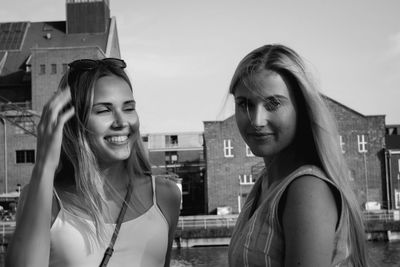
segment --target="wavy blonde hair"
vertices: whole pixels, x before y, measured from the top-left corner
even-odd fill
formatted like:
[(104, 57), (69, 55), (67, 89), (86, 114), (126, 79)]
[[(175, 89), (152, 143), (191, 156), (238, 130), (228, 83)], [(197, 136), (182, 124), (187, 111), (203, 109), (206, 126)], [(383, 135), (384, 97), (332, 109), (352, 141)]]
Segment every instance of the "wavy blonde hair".
[[(63, 134), (62, 149), (59, 168), (55, 178), (55, 188), (59, 191), (63, 191), (63, 185), (65, 184), (74, 186), (76, 194), (70, 194), (66, 192), (68, 203), (72, 206), (85, 213), (94, 221), (95, 229), (92, 229), (85, 221), (81, 222), (88, 232), (86, 237), (90, 240), (96, 240), (102, 243), (109, 242), (109, 240), (105, 240), (105, 222), (103, 214), (107, 212), (104, 202), (103, 185), (96, 157), (90, 144), (89, 137), (90, 134), (86, 127), (92, 107), (96, 81), (105, 76), (116, 76), (126, 81), (132, 90), (132, 85), (125, 71), (121, 68), (104, 64), (100, 64), (97, 68), (77, 74), (72, 77), (69, 70), (62, 78), (59, 86), (60, 90), (64, 90), (69, 86), (71, 91), (72, 103), (75, 109), (75, 116), (66, 123), (64, 127)], [(147, 175), (151, 175), (151, 167), (146, 153), (144, 149), (139, 130), (136, 130), (131, 155), (125, 162), (130, 179)]]
[(349, 171), (338, 142), (339, 138), (338, 128), (336, 122), (311, 78), (313, 76), (308, 71), (301, 57), (293, 50), (285, 46), (278, 44), (266, 45), (254, 50), (242, 59), (237, 68), (233, 76), (228, 93), (234, 95), (237, 84), (242, 83), (249, 88), (257, 88), (254, 83), (252, 77), (261, 71), (265, 70), (274, 72), (280, 75), (288, 86), (293, 91), (298, 107), (298, 114), (304, 115), (297, 118), (302, 122), (298, 126), (295, 142), (301, 146), (314, 148), (315, 153), (314, 157), (319, 161), (328, 178), (338, 187), (349, 210), (349, 219), (350, 235), (349, 240), (352, 252), (350, 256), (353, 263), (357, 266), (363, 267), (367, 266), (364, 226), (359, 205), (354, 193), (349, 182)]

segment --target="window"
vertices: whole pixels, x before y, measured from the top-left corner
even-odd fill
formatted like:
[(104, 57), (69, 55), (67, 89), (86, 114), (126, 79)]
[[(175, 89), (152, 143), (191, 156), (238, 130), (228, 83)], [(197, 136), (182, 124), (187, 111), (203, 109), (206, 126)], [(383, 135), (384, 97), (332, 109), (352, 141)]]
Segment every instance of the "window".
[(400, 209), (400, 191), (396, 189), (395, 190), (395, 207), (396, 209)]
[(339, 141), (341, 149), (341, 151), (344, 155), (345, 152), (344, 147), (345, 143), (343, 142), (343, 138), (340, 134), (339, 139)]
[[(28, 132), (26, 131), (35, 132), (35, 128), (33, 122), (31, 121), (17, 121), (16, 123), (22, 127), (22, 128), (15, 126), (15, 134), (19, 134), (17, 135), (24, 134), (28, 134)], [(23, 130), (26, 129), (27, 131)], [(25, 129), (22, 129), (23, 128)]]
[(166, 147), (176, 147), (178, 144), (178, 136), (176, 135), (166, 135), (165, 137), (165, 141)]
[(400, 159), (398, 159), (398, 170), (397, 179), (400, 180)]
[(51, 64), (51, 74), (56, 74), (57, 72), (57, 65), (55, 64)]
[(254, 155), (247, 144), (246, 145), (246, 156), (249, 157), (254, 157)]
[(239, 180), (241, 185), (250, 185), (254, 184), (255, 180), (254, 180), (252, 175), (251, 174), (249, 175), (243, 174), (245, 175), (239, 175)]
[(165, 153), (165, 161), (167, 165), (170, 164), (174, 164), (178, 162), (178, 155), (177, 151), (168, 151), (166, 152)]
[(367, 151), (366, 146), (367, 142), (365, 140), (365, 135), (357, 135), (358, 147), (358, 152), (362, 153), (366, 153)]
[(224, 153), (224, 157), (234, 157), (233, 152), (233, 146), (231, 144), (231, 140), (229, 139), (225, 139), (224, 141), (223, 139)]
[(22, 163), (35, 163), (35, 151), (33, 150), (17, 150), (16, 153), (16, 162), (17, 164)]
[(45, 64), (40, 64), (39, 74), (42, 75), (46, 73), (46, 68)]
[(400, 174), (400, 159), (398, 159), (398, 171)]
[(142, 142), (146, 142), (144, 143), (148, 142), (148, 136), (142, 136)]

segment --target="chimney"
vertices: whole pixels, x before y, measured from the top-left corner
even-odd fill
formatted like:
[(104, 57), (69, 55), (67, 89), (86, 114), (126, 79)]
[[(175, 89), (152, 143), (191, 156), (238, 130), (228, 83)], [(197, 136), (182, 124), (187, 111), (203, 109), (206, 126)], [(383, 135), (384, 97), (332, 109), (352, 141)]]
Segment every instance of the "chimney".
[(105, 33), (108, 29), (110, 21), (110, 15), (109, 0), (66, 0), (67, 23), (67, 34), (82, 33)]

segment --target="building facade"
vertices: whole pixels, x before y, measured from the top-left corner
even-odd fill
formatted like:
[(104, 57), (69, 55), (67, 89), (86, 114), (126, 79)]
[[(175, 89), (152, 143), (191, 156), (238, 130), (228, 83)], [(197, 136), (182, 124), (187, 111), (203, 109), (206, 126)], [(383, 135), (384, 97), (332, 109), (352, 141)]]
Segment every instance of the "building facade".
[[(342, 151), (350, 170), (350, 182), (362, 207), (366, 208), (371, 203), (378, 203), (385, 208), (388, 204), (385, 189), (385, 161), (384, 157), (385, 141), (385, 115), (369, 116), (363, 115), (343, 105), (332, 99), (325, 97), (326, 102), (337, 121), (340, 135), (338, 141), (341, 145)], [(235, 118), (232, 116), (223, 121), (204, 121), (204, 133), (206, 156), (207, 174), (208, 212), (213, 213), (218, 207), (227, 206), (232, 207), (233, 212), (239, 212), (242, 205), (252, 185), (263, 167), (262, 159), (253, 156), (241, 137), (236, 125)]]
[(152, 173), (159, 176), (168, 177), (176, 181), (181, 184), (182, 192), (182, 200), (181, 215), (192, 215), (203, 214), (206, 212), (204, 179), (205, 169), (203, 133), (199, 132), (187, 132), (185, 133), (162, 133), (146, 134), (142, 135), (142, 139), (148, 151), (149, 158), (152, 166)]
[(396, 209), (400, 209), (400, 125), (387, 125), (386, 130), (386, 149), (385, 153), (386, 161), (386, 168), (387, 184), (386, 191), (389, 204), (389, 208)]
[(43, 106), (57, 89), (59, 81), (67, 69), (67, 63), (80, 58), (89, 58), (98, 59), (106, 57), (120, 57), (119, 44), (115, 17), (110, 17), (109, 0), (103, 0), (91, 1), (87, 0), (66, 0), (67, 21), (33, 22), (10, 22), (0, 23), (0, 164), (0, 193), (15, 191), (19, 186), (23, 186), (29, 182), (36, 155), (36, 140), (34, 136), (36, 128)]

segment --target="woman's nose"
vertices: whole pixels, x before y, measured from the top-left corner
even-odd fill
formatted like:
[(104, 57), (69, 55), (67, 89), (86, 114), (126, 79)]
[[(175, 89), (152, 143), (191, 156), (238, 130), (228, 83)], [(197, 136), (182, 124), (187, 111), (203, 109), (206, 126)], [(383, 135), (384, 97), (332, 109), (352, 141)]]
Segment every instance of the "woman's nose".
[(249, 114), (250, 116), (250, 118), (249, 118), (253, 126), (258, 127), (262, 127), (267, 125), (268, 123), (269, 116), (268, 112), (264, 107), (263, 105), (256, 105), (254, 108), (253, 112)]
[(128, 126), (128, 122), (124, 115), (120, 112), (116, 111), (114, 113), (114, 120), (112, 124), (112, 127), (115, 128), (120, 128)]

